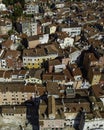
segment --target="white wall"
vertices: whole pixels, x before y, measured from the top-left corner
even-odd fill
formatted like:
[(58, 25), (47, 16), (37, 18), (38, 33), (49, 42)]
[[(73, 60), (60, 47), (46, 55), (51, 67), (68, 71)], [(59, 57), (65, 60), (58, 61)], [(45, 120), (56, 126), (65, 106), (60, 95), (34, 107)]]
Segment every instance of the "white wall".
[(44, 34), (43, 36), (39, 37), (39, 41), (41, 44), (48, 43), (49, 38), (49, 34)]
[(81, 31), (81, 27), (70, 27), (68, 28), (62, 28), (62, 32), (65, 32), (69, 34), (69, 36), (73, 37), (79, 35), (80, 35)]
[[(96, 119), (94, 120), (86, 121), (84, 125), (84, 126), (83, 130), (89, 130), (96, 129), (97, 130), (97, 128), (103, 128), (104, 130), (104, 119)], [(102, 127), (99, 126), (102, 125)]]

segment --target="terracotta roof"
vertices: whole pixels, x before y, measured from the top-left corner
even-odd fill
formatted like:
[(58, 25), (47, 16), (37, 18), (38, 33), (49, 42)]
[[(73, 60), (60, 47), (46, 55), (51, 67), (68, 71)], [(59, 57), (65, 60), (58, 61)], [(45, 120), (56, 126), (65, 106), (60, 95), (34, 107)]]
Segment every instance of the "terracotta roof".
[(82, 77), (82, 73), (80, 69), (81, 68), (73, 68), (72, 72), (73, 76), (76, 76), (81, 75)]
[(13, 22), (9, 19), (5, 18), (1, 18), (0, 21), (0, 26), (6, 26), (7, 24)]
[(52, 74), (43, 74), (42, 79), (47, 81), (48, 80), (52, 80), (53, 78)]
[(101, 75), (100, 68), (97, 66), (93, 67), (90, 67), (90, 72), (91, 70), (93, 74), (97, 75)]
[(62, 71), (64, 72), (62, 73), (49, 73), (43, 74), (43, 80), (50, 81), (56, 80), (57, 81), (61, 81), (65, 80), (67, 82), (71, 80), (73, 81), (74, 80), (69, 71), (67, 69)]
[(30, 69), (28, 72), (28, 76), (31, 77), (33, 77), (41, 79), (41, 76), (44, 71), (44, 69)]
[(94, 53), (87, 53), (84, 55), (88, 58), (89, 62), (94, 62), (95, 60), (95, 62), (99, 60), (95, 57)]
[(73, 64), (69, 64), (70, 69), (77, 68), (79, 66), (75, 63)]
[(3, 92), (9, 92), (7, 91), (12, 92), (19, 92), (26, 93), (24, 92), (31, 93), (37, 93), (38, 94), (39, 92), (39, 95), (43, 95), (46, 90), (45, 87), (44, 87), (41, 85), (33, 85), (35, 84), (31, 85), (33, 84), (24, 85), (24, 83), (17, 83), (19, 82), (12, 83), (8, 82), (10, 83), (0, 83), (0, 91)]
[(97, 85), (93, 85), (92, 88), (93, 91), (96, 97), (101, 98), (99, 97), (104, 97), (104, 86)]
[(9, 77), (10, 79), (13, 71), (11, 70), (9, 71), (4, 71), (3, 77), (6, 79), (7, 77), (9, 80)]
[(87, 40), (90, 42), (88, 43), (94, 46), (92, 47), (98, 47), (103, 44), (101, 42), (100, 40), (91, 39)]
[(46, 55), (43, 49), (44, 48), (40, 49), (42, 48), (38, 49), (24, 49), (23, 52), (23, 56), (32, 56), (30, 57), (38, 56), (42, 56)]
[(80, 112), (78, 111), (84, 109), (87, 111), (85, 112), (90, 112), (91, 111), (90, 108), (90, 103), (87, 98), (77, 98), (79, 99), (71, 98), (66, 98), (68, 99), (63, 99), (63, 102), (62, 99), (55, 99), (56, 109), (57, 111), (59, 108), (60, 112), (63, 112), (64, 108), (64, 104), (66, 108), (66, 112), (68, 112), (69, 109), (69, 112)]
[(104, 83), (104, 73), (101, 73), (101, 77), (100, 82)]
[(13, 41), (9, 39), (7, 40), (6, 41), (2, 43), (3, 48), (10, 48), (13, 43)]
[(6, 34), (0, 34), (0, 38), (7, 38), (10, 37)]
[(10, 70), (4, 71), (6, 70), (0, 70), (0, 77), (9, 78), (11, 78), (12, 75), (18, 75), (16, 76), (21, 75), (25, 75), (27, 71), (25, 70), (19, 70), (21, 71), (15, 70)]
[(60, 65), (61, 63), (59, 59), (52, 59), (54, 60), (49, 60), (48, 65), (49, 63), (49, 67), (50, 66)]
[(104, 111), (100, 111), (101, 116), (104, 120)]
[(29, 36), (28, 39), (30, 41), (39, 40), (39, 36), (37, 35), (33, 35), (35, 36)]
[(69, 70), (68, 69), (64, 69), (66, 70), (63, 70), (63, 72), (66, 77), (66, 81), (71, 81), (69, 80), (74, 81), (74, 79), (71, 74)]
[(2, 70), (0, 70), (0, 78), (2, 78), (4, 73), (4, 71)]
[(49, 95), (59, 95), (60, 88), (59, 87), (58, 83), (56, 82), (47, 82), (46, 87), (47, 90)]
[(26, 114), (26, 107), (24, 106), (3, 106), (2, 109), (2, 114)]
[(17, 74), (21, 75), (25, 75), (27, 71), (28, 70), (21, 70), (17, 72), (19, 73)]
[(64, 75), (61, 73), (57, 74), (59, 73), (54, 73), (53, 76), (53, 80), (59, 80), (60, 81), (65, 80), (65, 75)]
[(57, 32), (58, 37), (59, 39), (63, 39), (67, 37), (69, 37), (69, 35), (65, 32)]
[(82, 96), (83, 97), (87, 97), (89, 94), (89, 90), (87, 89), (76, 89), (75, 93), (76, 91), (76, 95)]
[(33, 56), (31, 57), (36, 56), (45, 56), (51, 54), (58, 54), (59, 52), (59, 50), (58, 50), (56, 45), (54, 44), (50, 44), (46, 45), (40, 45), (38, 46), (34, 49), (24, 49), (23, 54), (23, 56)]
[(19, 51), (13, 50), (9, 50), (5, 53), (4, 58), (9, 58), (7, 59), (11, 58), (9, 59), (15, 58), (13, 59), (18, 59), (21, 54), (21, 52)]

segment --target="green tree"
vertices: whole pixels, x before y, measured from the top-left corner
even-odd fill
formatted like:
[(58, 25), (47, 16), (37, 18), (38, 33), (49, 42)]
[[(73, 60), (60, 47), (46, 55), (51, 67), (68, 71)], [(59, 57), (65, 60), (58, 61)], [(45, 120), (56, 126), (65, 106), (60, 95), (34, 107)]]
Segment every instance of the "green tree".
[(9, 4), (9, 0), (2, 0), (2, 4), (3, 2), (7, 7)]
[(23, 51), (23, 50), (25, 47), (21, 44), (19, 44), (17, 48), (18, 51)]
[(2, 0), (2, 2), (8, 6), (8, 5), (13, 4), (14, 6), (14, 4), (19, 2), (22, 6), (22, 8), (25, 4), (25, 0)]
[(14, 9), (13, 14), (14, 15), (16, 19), (22, 15), (23, 14), (23, 10), (21, 6), (17, 5), (14, 5)]
[(8, 33), (9, 37), (10, 36), (16, 32), (12, 29), (13, 30), (9, 30)]
[(24, 8), (25, 2), (25, 0), (18, 0), (18, 3), (19, 1), (22, 7), (23, 8)]
[(10, 5), (14, 5), (15, 1), (16, 0), (2, 0), (2, 1), (6, 6)]

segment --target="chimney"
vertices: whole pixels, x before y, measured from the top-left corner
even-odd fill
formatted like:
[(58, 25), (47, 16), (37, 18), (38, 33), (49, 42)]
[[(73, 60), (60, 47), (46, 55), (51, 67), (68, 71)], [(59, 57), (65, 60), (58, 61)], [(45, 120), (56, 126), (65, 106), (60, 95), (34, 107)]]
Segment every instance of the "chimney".
[(75, 69), (74, 67), (72, 71), (75, 71)]
[(80, 100), (79, 98), (78, 104), (80, 104)]
[(65, 106), (63, 98), (62, 97), (62, 101), (61, 99), (63, 106)]
[(13, 108), (15, 111), (15, 106)]

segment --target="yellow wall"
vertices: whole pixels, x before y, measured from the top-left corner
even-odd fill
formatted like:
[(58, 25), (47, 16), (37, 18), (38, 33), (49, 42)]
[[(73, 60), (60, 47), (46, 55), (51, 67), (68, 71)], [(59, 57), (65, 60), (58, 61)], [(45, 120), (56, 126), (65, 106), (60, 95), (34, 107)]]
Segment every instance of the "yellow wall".
[(34, 66), (33, 63), (28, 63), (26, 67), (30, 69), (33, 68), (40, 68), (41, 66), (42, 65), (38, 63), (34, 63)]
[(94, 75), (91, 82), (91, 85), (95, 85), (99, 83), (101, 76), (102, 75)]
[(52, 26), (50, 29), (50, 34), (55, 33), (56, 29), (56, 26)]
[(39, 46), (39, 40), (35, 40), (33, 41), (29, 41), (29, 48), (35, 48), (38, 44)]
[[(43, 61), (44, 60), (50, 59), (54, 59), (58, 56), (56, 55), (51, 55), (49, 56), (44, 56), (36, 58), (34, 57), (28, 57), (30, 58), (26, 57), (26, 58), (26, 63), (25, 61), (26, 65), (23, 67), (26, 67), (30, 69), (33, 68), (41, 68), (41, 64)], [(31, 60), (27, 60), (27, 59), (29, 59)]]

